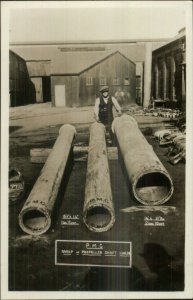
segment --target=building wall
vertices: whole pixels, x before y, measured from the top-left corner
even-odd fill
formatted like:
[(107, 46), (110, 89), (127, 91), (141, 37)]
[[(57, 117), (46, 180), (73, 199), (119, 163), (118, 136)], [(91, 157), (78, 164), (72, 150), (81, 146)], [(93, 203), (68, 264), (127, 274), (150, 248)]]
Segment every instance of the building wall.
[(139, 105), (143, 105), (143, 101), (144, 87), (144, 63), (142, 62), (136, 62), (136, 103)]
[(30, 103), (34, 103), (36, 100), (35, 88), (29, 77), (28, 69), (27, 69), (25, 61), (19, 56), (14, 53), (14, 52), (10, 51), (9, 54), (9, 62), (10, 60), (9, 69), (9, 86), (10, 102), (10, 106), (16, 106), (25, 105)]
[[(36, 102), (39, 103), (45, 102), (47, 101), (51, 101), (50, 96), (46, 96), (51, 94), (51, 88), (50, 84), (44, 84), (45, 82), (45, 77), (49, 83), (50, 79), (51, 60), (32, 60), (26, 62), (30, 78), (31, 78), (31, 80), (34, 84), (36, 92)], [(45, 93), (45, 89), (47, 90)]]
[(80, 75), (79, 100), (80, 106), (90, 105), (94, 105), (96, 97), (98, 97), (100, 93), (99, 94), (100, 87), (104, 85), (108, 85), (110, 89), (110, 93), (113, 95), (120, 90), (125, 92), (129, 96), (124, 100), (128, 102), (121, 104), (126, 105), (130, 103), (134, 103), (136, 99), (136, 91), (135, 64), (128, 60), (118, 53), (114, 54), (116, 55), (111, 56), (90, 69), (86, 71)]
[(168, 100), (168, 106), (175, 107), (181, 109), (185, 112), (185, 105), (186, 91), (185, 87), (186, 79), (185, 80), (186, 68), (185, 56), (186, 46), (186, 42), (185, 35), (174, 41), (154, 51), (152, 57), (152, 98), (157, 99)]
[[(67, 53), (89, 53), (95, 51), (101, 52), (108, 51), (114, 52), (119, 51), (134, 62), (140, 63), (144, 66), (146, 44), (149, 40), (135, 40), (122, 41), (116, 40), (118, 41), (105, 41), (107, 42), (98, 41), (98, 43), (72, 43), (73, 44), (65, 43), (43, 43), (38, 45), (30, 44), (14, 44), (10, 45), (10, 49), (11, 49), (26, 60), (29, 73), (30, 77), (36, 77), (38, 78), (43, 76), (47, 77), (50, 76), (50, 64), (54, 57), (58, 57), (58, 54), (64, 53), (64, 61)], [(98, 93), (99, 84), (92, 87), (90, 86), (87, 90), (86, 96), (89, 100), (84, 100), (84, 95), (80, 95), (80, 99), (81, 103), (78, 102), (74, 105), (83, 105), (87, 103), (92, 104), (94, 99), (93, 95)], [(142, 75), (136, 74), (137, 78), (137, 83), (136, 100), (139, 105), (143, 103), (144, 86), (143, 88), (144, 81)], [(151, 40), (153, 48), (163, 45), (168, 39), (160, 39), (158, 40)], [(67, 70), (63, 70), (62, 73), (71, 73)], [(54, 74), (58, 72), (60, 75), (61, 71), (55, 71)], [(74, 69), (73, 73), (76, 74), (77, 73)], [(142, 86), (138, 85), (142, 82)]]
[(33, 83), (35, 87), (36, 95), (36, 102), (38, 103), (42, 103), (43, 101), (43, 97), (42, 82), (42, 78), (40, 77), (35, 77), (31, 78), (31, 80)]
[(55, 75), (51, 76), (51, 97), (53, 106), (57, 106), (56, 99), (56, 94), (57, 86), (63, 86), (65, 90), (65, 94), (64, 99), (63, 106), (72, 107), (80, 106), (79, 103), (78, 99), (79, 95), (79, 80), (78, 76), (66, 76), (64, 75), (54, 76)]
[(26, 61), (27, 66), (30, 78), (36, 76), (34, 77), (50, 76), (51, 61), (49, 60), (37, 60), (35, 61)]

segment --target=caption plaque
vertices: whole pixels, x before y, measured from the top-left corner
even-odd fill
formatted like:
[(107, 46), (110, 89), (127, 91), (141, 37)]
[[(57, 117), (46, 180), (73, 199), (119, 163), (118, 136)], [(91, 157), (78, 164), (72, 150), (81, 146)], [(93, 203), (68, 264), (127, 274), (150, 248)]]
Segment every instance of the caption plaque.
[(66, 265), (85, 266), (118, 267), (122, 267), (131, 268), (132, 262), (131, 257), (132, 259), (132, 251), (131, 242), (109, 241), (97, 241), (63, 240), (55, 240), (55, 265)]

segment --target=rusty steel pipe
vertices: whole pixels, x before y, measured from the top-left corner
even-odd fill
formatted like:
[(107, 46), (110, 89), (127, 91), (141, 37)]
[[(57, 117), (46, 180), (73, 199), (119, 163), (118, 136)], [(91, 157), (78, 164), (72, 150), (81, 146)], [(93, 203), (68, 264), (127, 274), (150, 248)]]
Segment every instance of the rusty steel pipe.
[(83, 220), (85, 224), (91, 231), (98, 232), (103, 232), (109, 230), (113, 225), (115, 221), (115, 217), (114, 208), (112, 200), (112, 195), (110, 179), (105, 136), (105, 127), (102, 123), (95, 123), (90, 126), (90, 137), (88, 153), (87, 172), (86, 179), (85, 198), (83, 210)]
[(62, 126), (59, 131), (59, 135), (54, 145), (42, 170), (40, 175), (37, 180), (19, 215), (19, 224), (22, 230), (27, 233), (31, 235), (40, 235), (46, 232), (50, 228), (51, 224), (51, 216), (61, 182), (68, 159), (72, 144), (76, 131), (74, 127), (68, 124)]
[(132, 116), (125, 115), (116, 118), (113, 122), (112, 127), (113, 132), (116, 136), (117, 140), (123, 159), (125, 167), (127, 171), (128, 176), (132, 186), (132, 190), (135, 197), (140, 203), (147, 205), (159, 205), (164, 203), (169, 200), (173, 193), (173, 183), (171, 178), (169, 174), (154, 152), (152, 147), (147, 141), (139, 129), (136, 121)]

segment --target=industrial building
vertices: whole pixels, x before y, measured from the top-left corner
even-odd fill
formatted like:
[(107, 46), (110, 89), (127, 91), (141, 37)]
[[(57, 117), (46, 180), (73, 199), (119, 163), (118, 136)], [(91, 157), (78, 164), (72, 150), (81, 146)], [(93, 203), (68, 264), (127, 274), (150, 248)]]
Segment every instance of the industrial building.
[[(108, 41), (82, 42), (29, 43), (13, 43), (10, 45), (11, 53), (10, 58), (15, 52), (15, 57), (20, 57), (29, 75), (31, 86), (35, 86), (35, 94), (25, 97), (20, 98), (21, 93), (16, 92), (12, 87), (13, 78), (15, 75), (14, 67), (10, 67), (10, 98), (14, 99), (14, 105), (22, 105), (35, 102), (39, 103), (51, 101), (53, 106), (60, 106), (75, 107), (93, 105), (101, 85), (108, 85), (113, 96), (119, 89), (125, 92), (129, 95), (127, 104), (136, 103), (144, 107), (148, 107), (152, 102), (157, 100), (166, 102), (170, 105), (177, 102), (177, 107), (181, 108), (185, 98), (185, 63), (184, 59), (185, 51), (185, 30), (181, 30), (177, 36), (172, 39)], [(24, 89), (29, 90), (28, 85), (23, 82)], [(13, 101), (10, 101), (10, 105), (13, 106)]]
[[(135, 68), (135, 64), (119, 52), (117, 51), (107, 56), (106, 52), (102, 53), (103, 57), (99, 61), (95, 53), (85, 53), (81, 55), (76, 53), (74, 56), (74, 60), (70, 69), (65, 65), (68, 60), (62, 60), (61, 57), (57, 57), (57, 61), (53, 59), (54, 65), (51, 76), (52, 92), (52, 101), (55, 106), (82, 106), (93, 105), (95, 102), (96, 96), (99, 92), (101, 86), (106, 85), (110, 85), (111, 93), (114, 95), (118, 87), (125, 90), (130, 96), (128, 104), (135, 102), (135, 76), (136, 72)], [(91, 64), (91, 62), (97, 61)], [(66, 70), (65, 74), (63, 70)]]
[[(10, 45), (10, 106), (18, 106), (33, 103), (38, 103), (9, 109), (9, 165), (15, 167), (18, 172), (16, 184), (13, 172), (9, 172), (9, 274), (8, 287), (10, 292), (19, 291), (58, 291), (62, 292), (102, 291), (183, 292), (185, 283), (184, 264), (185, 223), (186, 131), (185, 116), (182, 112), (185, 106), (185, 54), (186, 48), (185, 31), (181, 31), (177, 36), (169, 40), (140, 40), (95, 42), (25, 43)], [(93, 106), (100, 89), (103, 85), (108, 85), (111, 93), (120, 102), (118, 92), (127, 94), (126, 101), (120, 105), (124, 113), (113, 121), (114, 140), (110, 140), (111, 136), (100, 122), (95, 122)], [(22, 192), (17, 200), (11, 198), (17, 191)], [(153, 109), (157, 105), (162, 107)]]
[(186, 42), (185, 31), (186, 30), (182, 29), (177, 36), (172, 39), (172, 40), (161, 47), (154, 50), (152, 54), (152, 98), (159, 101), (161, 100), (167, 104), (167, 106), (175, 108), (175, 107), (185, 111), (186, 85), (186, 59), (185, 55), (186, 51)]

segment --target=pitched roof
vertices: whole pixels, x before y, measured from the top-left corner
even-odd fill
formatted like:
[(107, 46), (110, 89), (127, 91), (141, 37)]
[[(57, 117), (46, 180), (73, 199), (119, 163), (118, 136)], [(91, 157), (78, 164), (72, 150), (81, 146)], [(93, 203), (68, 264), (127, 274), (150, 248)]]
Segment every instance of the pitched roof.
[(58, 47), (42, 47), (44, 46), (38, 47), (33, 47), (29, 46), (27, 47), (19, 46), (17, 47), (10, 47), (11, 50), (15, 53), (22, 57), (23, 59), (27, 61), (36, 60), (51, 60), (51, 58), (59, 52), (57, 48)]
[(108, 56), (118, 52), (127, 59), (131, 61), (144, 61), (144, 45), (139, 45), (135, 45), (129, 46), (126, 45), (107, 47), (107, 49), (102, 51), (76, 51), (63, 51), (58, 47), (54, 46), (46, 47), (48, 46), (35, 47), (31, 46), (23, 47), (10, 47), (12, 51), (22, 57), (26, 62), (35, 61), (51, 61), (51, 74), (78, 74), (83, 71), (93, 66), (103, 60), (108, 58)]
[(127, 60), (133, 63), (135, 62), (133, 62), (121, 53), (118, 51), (113, 52), (111, 51), (105, 51), (101, 52), (97, 52), (79, 53), (65, 53), (65, 55), (60, 54), (53, 58), (51, 68), (51, 74), (77, 74), (77, 75), (93, 67), (97, 64), (101, 62), (118, 53), (122, 56)]
[[(90, 45), (88, 47), (88, 51), (82, 49), (83, 45), (77, 48), (77, 47), (62, 47), (58, 45), (48, 46), (49, 45), (32, 46), (34, 45), (24, 46), (10, 46), (10, 50), (11, 50), (15, 53), (21, 57), (26, 61), (36, 61), (55, 60), (56, 63), (60, 65), (64, 60), (67, 61), (71, 61), (71, 66), (66, 62), (67, 68), (70, 72), (77, 72), (85, 67), (102, 59), (113, 52), (118, 51), (133, 61), (142, 61), (146, 58), (144, 57), (145, 51), (144, 44), (129, 44), (131, 45), (123, 44), (119, 45), (118, 43), (114, 45), (100, 45), (99, 48), (103, 48), (102, 51), (93, 51), (93, 49), (97, 47)], [(76, 68), (74, 67), (75, 63), (72, 61), (76, 61)], [(80, 47), (80, 51), (78, 50)]]

